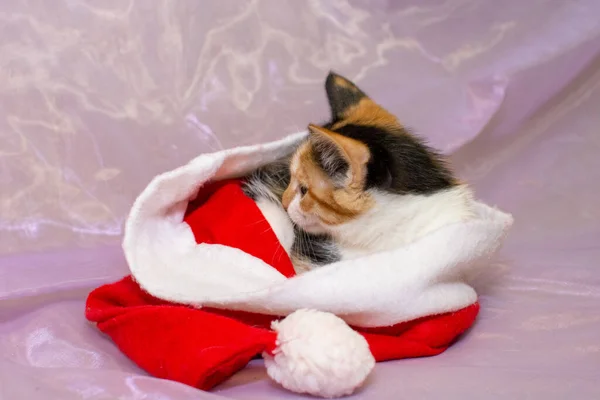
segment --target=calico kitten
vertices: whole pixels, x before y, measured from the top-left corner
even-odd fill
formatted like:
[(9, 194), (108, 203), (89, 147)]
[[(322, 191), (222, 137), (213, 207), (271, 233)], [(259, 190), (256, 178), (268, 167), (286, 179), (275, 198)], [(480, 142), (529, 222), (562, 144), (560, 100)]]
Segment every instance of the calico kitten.
[(394, 116), (377, 104), (353, 83), (340, 75), (329, 73), (325, 87), (331, 111), (331, 120), (321, 126), (309, 125), (309, 136), (290, 157), (261, 168), (250, 176), (243, 188), (259, 205), (268, 203), (282, 211), (280, 205), (286, 210), (293, 224), (295, 236), (286, 239), (291, 249), (291, 258), (298, 272), (340, 260), (344, 260), (403, 246), (444, 225), (468, 219), (472, 217), (470, 189), (455, 178), (442, 156), (404, 128)]

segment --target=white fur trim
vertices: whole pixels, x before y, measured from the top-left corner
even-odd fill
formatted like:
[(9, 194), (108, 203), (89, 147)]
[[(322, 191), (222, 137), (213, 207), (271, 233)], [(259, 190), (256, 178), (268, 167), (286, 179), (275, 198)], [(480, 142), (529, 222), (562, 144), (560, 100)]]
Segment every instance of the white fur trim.
[(374, 367), (375, 360), (364, 337), (353, 330), (341, 319), (330, 313), (303, 309), (293, 313), (281, 321), (272, 323), (272, 329), (277, 332), (276, 346), (272, 356), (267, 353), (262, 354), (270, 377), (287, 389), (299, 393), (307, 393), (314, 396), (329, 398), (351, 395), (363, 383)]
[[(512, 223), (512, 216), (473, 201), (476, 217), (468, 222), (448, 224), (401, 248), (364, 257), (340, 262), (288, 279), (266, 263), (239, 250), (220, 245), (196, 244), (191, 229), (182, 221), (187, 204), (206, 181), (238, 177), (259, 166), (290, 153), (307, 133), (303, 132), (268, 144), (244, 147), (199, 156), (186, 165), (156, 177), (136, 200), (126, 223), (123, 247), (132, 275), (145, 290), (158, 298), (186, 304), (241, 310), (276, 315), (287, 315), (299, 309), (307, 308), (330, 312), (342, 317), (347, 323), (363, 327), (384, 326), (424, 316), (457, 310), (474, 303), (477, 299), (475, 291), (463, 281), (466, 269), (475, 261), (496, 250)], [(484, 268), (486, 263), (478, 263), (475, 267)]]

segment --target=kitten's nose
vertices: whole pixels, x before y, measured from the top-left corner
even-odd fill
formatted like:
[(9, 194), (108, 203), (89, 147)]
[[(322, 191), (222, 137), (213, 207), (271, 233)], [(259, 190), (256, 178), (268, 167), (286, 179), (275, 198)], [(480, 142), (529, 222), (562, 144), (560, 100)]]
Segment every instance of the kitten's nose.
[(284, 192), (282, 196), (281, 202), (284, 209), (287, 212), (289, 206), (291, 202), (290, 193), (289, 188), (284, 191)]

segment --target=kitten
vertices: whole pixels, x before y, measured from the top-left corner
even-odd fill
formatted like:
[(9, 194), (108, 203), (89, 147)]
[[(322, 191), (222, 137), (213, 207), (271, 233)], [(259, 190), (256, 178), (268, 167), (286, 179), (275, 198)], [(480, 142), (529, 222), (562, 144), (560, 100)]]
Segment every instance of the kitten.
[(352, 82), (336, 73), (329, 73), (325, 87), (331, 111), (331, 121), (321, 126), (309, 125), (309, 136), (291, 156), (257, 170), (246, 181), (244, 191), (264, 210), (275, 215), (283, 206), (293, 223), (294, 235), (286, 240), (295, 269), (300, 272), (337, 261), (350, 259), (403, 246), (446, 224), (465, 220), (472, 217), (470, 189), (455, 178), (442, 156), (404, 128), (395, 117), (372, 100)]

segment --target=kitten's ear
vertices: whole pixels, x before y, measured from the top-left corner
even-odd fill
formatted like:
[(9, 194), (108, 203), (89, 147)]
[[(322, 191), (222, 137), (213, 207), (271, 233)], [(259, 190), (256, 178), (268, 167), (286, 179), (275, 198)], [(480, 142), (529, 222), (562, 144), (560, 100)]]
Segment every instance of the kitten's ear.
[(357, 105), (362, 98), (367, 98), (367, 95), (362, 91), (353, 83), (349, 80), (333, 72), (330, 72), (325, 83), (325, 87), (331, 111), (333, 121), (340, 120), (347, 116), (347, 111), (353, 106)]
[(327, 129), (310, 124), (308, 127), (310, 134), (309, 138), (316, 161), (330, 177), (337, 181), (343, 180), (350, 175), (352, 182), (359, 182), (365, 177), (366, 165), (370, 158), (370, 152), (367, 146), (363, 143), (354, 139), (338, 134)]

